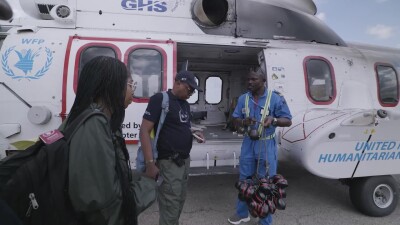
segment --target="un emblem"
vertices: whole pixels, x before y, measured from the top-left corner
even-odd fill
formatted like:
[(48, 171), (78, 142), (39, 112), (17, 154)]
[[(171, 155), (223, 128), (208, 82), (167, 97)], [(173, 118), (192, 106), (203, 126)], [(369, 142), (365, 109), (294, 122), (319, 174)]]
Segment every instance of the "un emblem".
[[(43, 48), (41, 47), (37, 49), (24, 49), (20, 51), (14, 49), (17, 46), (12, 46), (6, 50), (2, 56), (1, 64), (2, 62), (2, 68), (6, 75), (14, 79), (23, 79), (21, 78), (30, 79), (40, 79), (49, 69), (52, 63), (53, 57), (53, 53), (49, 48), (45, 47), (44, 51), (45, 55), (41, 56), (43, 53)], [(40, 57), (45, 57), (45, 61), (44, 65), (39, 67), (35, 65), (35, 61)], [(14, 57), (13, 62), (17, 62), (13, 65), (9, 65), (9, 57)], [(10, 66), (15, 68), (10, 68)]]

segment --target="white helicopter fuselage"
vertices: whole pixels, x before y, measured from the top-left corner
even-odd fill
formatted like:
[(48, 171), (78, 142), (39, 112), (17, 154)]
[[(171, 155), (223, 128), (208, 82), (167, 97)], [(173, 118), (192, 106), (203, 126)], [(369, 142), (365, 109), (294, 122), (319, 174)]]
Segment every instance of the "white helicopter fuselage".
[[(397, 132), (400, 126), (399, 93), (400, 50), (359, 44), (347, 44), (315, 17), (316, 8), (312, 0), (296, 1), (255, 0), (241, 1), (229, 0), (201, 1), (167, 0), (163, 1), (141, 0), (97, 1), (95, 5), (86, 1), (59, 0), (50, 4), (45, 1), (19, 0), (27, 16), (16, 18), (11, 22), (2, 22), (1, 44), (0, 97), (0, 158), (5, 157), (5, 150), (14, 149), (28, 141), (35, 140), (40, 134), (57, 128), (67, 116), (74, 100), (80, 70), (87, 61), (98, 55), (106, 55), (118, 58), (125, 63), (137, 85), (133, 102), (127, 109), (123, 128), (133, 167), (138, 146), (140, 124), (150, 96), (160, 91), (172, 88), (175, 75), (183, 67), (195, 72), (200, 87), (206, 92), (194, 94), (189, 100), (193, 115), (198, 115), (192, 123), (204, 131), (207, 140), (205, 144), (194, 143), (191, 153), (192, 167), (238, 165), (242, 136), (229, 126), (230, 117), (238, 96), (246, 91), (246, 76), (249, 68), (261, 66), (267, 75), (267, 87), (283, 94), (293, 116), (293, 126), (276, 131), (282, 158), (294, 160), (312, 173), (322, 177), (340, 179), (383, 175), (400, 173), (400, 138)], [(307, 25), (310, 31), (297, 29)]]

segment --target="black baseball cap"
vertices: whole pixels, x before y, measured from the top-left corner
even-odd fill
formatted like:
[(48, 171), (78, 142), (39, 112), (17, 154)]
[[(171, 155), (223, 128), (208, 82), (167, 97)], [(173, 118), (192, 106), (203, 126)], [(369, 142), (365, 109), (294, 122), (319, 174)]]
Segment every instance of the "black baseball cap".
[(186, 83), (192, 88), (198, 90), (199, 92), (203, 92), (202, 91), (195, 81), (195, 77), (193, 73), (189, 71), (180, 71), (176, 76), (175, 80), (178, 81), (180, 81)]

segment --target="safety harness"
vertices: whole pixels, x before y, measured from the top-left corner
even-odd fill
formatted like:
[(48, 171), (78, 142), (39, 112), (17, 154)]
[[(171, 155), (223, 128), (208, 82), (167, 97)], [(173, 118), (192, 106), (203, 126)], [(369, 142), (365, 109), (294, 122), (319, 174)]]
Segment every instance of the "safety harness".
[[(266, 117), (267, 116), (269, 115), (269, 108), (271, 100), (272, 95), (272, 91), (270, 90), (268, 90), (267, 98), (264, 105), (263, 112), (261, 119), (259, 122), (258, 129), (257, 128), (258, 133), (260, 136), (261, 137), (263, 133), (263, 124)], [(246, 118), (251, 116), (250, 115), (249, 102), (250, 96), (251, 95), (247, 94), (245, 100), (245, 108)], [(259, 140), (263, 140), (272, 139), (275, 137), (275, 133), (274, 133), (270, 135), (259, 139)]]

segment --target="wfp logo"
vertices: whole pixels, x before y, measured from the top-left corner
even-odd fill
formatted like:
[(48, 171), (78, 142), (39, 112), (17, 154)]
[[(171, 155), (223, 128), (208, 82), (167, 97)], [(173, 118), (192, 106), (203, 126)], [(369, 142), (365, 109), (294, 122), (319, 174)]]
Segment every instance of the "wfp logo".
[[(18, 50), (14, 48), (17, 46), (12, 46), (6, 50), (2, 56), (2, 68), (6, 75), (14, 79), (19, 79), (23, 78), (28, 79), (38, 79), (42, 77), (49, 69), (52, 63), (53, 57), (52, 51), (46, 47), (44, 49), (41, 47), (34, 49), (34, 48)], [(43, 65), (38, 66), (34, 63), (39, 59), (43, 59), (41, 61), (45, 61)]]
[(164, 1), (152, 0), (122, 0), (121, 5), (123, 9), (128, 10), (146, 11), (151, 12), (166, 12), (168, 9), (168, 3), (172, 1), (178, 1), (176, 0), (168, 0)]

